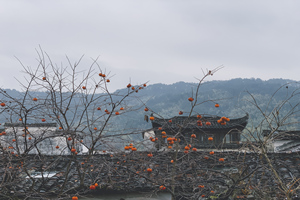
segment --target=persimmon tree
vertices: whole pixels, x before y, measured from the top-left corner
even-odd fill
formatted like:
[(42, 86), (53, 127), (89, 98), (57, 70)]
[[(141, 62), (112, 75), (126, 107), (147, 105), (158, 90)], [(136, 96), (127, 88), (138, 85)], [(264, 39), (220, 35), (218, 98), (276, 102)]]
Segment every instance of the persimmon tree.
[[(256, 125), (251, 130), (251, 125), (244, 131), (239, 133), (244, 136), (243, 146), (235, 151), (226, 151), (214, 150), (217, 146), (210, 150), (200, 150), (195, 148), (194, 144), (198, 139), (195, 134), (190, 134), (191, 138), (187, 138), (182, 130), (190, 125), (189, 118), (193, 115), (201, 115), (193, 110), (197, 107), (205, 102), (197, 102), (198, 92), (202, 82), (202, 78), (197, 87), (195, 95), (187, 96), (186, 100), (191, 103), (191, 110), (187, 111), (183, 110), (178, 110), (178, 116), (188, 112), (185, 122), (171, 126), (174, 122), (170, 119), (165, 119), (165, 124), (170, 124), (169, 129), (177, 126), (175, 134), (170, 134), (161, 127), (154, 131), (160, 132), (161, 137), (153, 135), (149, 138), (145, 138), (155, 144), (163, 140), (164, 142), (163, 151), (157, 154), (150, 151), (144, 162), (149, 166), (153, 166), (147, 176), (150, 181), (157, 186), (157, 190), (167, 191), (171, 193), (173, 199), (189, 199), (208, 198), (228, 199), (229, 197), (238, 198), (244, 198), (248, 195), (252, 195), (258, 199), (268, 199), (274, 192), (278, 198), (283, 198), (292, 199), (298, 195), (299, 185), (299, 179), (297, 179), (297, 172), (292, 173), (291, 179), (286, 179), (283, 173), (278, 171), (278, 167), (284, 166), (290, 171), (292, 166), (287, 166), (283, 160), (278, 160), (278, 154), (268, 154), (268, 146), (273, 143), (276, 138), (293, 136), (296, 137), (295, 133), (290, 131), (295, 129), (299, 115), (299, 102), (298, 98), (299, 92), (298, 88), (289, 91), (289, 84), (281, 86), (272, 96), (268, 102), (259, 103), (255, 97), (249, 93), (250, 99), (247, 99), (247, 103), (252, 105), (251, 110), (255, 109), (263, 115), (263, 119), (260, 124)], [(145, 111), (155, 113), (148, 119), (155, 120), (156, 116), (162, 119), (165, 118), (150, 107), (146, 105)], [(230, 120), (226, 117), (222, 117), (218, 121), (221, 125)], [(281, 101), (273, 101), (276, 94), (282, 97)], [(204, 79), (212, 73), (208, 71), (204, 76)], [(213, 141), (214, 137), (209, 137), (207, 142)], [(262, 178), (270, 175), (270, 179), (263, 180)], [(271, 189), (277, 184), (278, 190)], [(223, 104), (213, 104), (217, 108)], [(157, 162), (163, 164), (156, 167)], [(263, 130), (268, 129), (267, 133)], [(228, 169), (233, 170), (229, 173)], [(163, 178), (160, 174), (164, 174)]]
[[(164, 120), (165, 127), (159, 127), (154, 131), (161, 134), (146, 137), (146, 139), (151, 141), (155, 145), (164, 150), (157, 153), (149, 152), (144, 162), (151, 167), (151, 172), (149, 172), (147, 177), (153, 184), (158, 185), (157, 191), (167, 191), (172, 195), (172, 199), (184, 199), (215, 198), (226, 199), (231, 196), (235, 196), (235, 191), (241, 188), (241, 183), (257, 170), (257, 166), (249, 170), (249, 164), (245, 163), (243, 159), (234, 163), (230, 160), (235, 156), (230, 152), (220, 152), (218, 146), (214, 144), (212, 135), (208, 137), (206, 143), (211, 145), (210, 149), (200, 150), (196, 148), (196, 144), (200, 141), (199, 135), (195, 134), (186, 134), (187, 127), (194, 125), (194, 128), (211, 125), (210, 121), (204, 121), (201, 119), (203, 113), (199, 113), (196, 109), (206, 103), (208, 103), (217, 109), (221, 106), (217, 102), (223, 99), (218, 99), (205, 101), (201, 100), (201, 86), (206, 78), (216, 73), (221, 68), (217, 68), (213, 70), (205, 72), (195, 88), (195, 93), (186, 97), (186, 102), (190, 104), (190, 110), (178, 110), (178, 116), (186, 112), (186, 116), (181, 123), (171, 121), (173, 119), (166, 119), (150, 107), (145, 106), (145, 112), (150, 112), (154, 114), (149, 117), (150, 121), (155, 121), (156, 116)], [(240, 173), (224, 173), (223, 168), (236, 168)], [(224, 126), (230, 119), (227, 117), (221, 117), (217, 122)], [(192, 116), (198, 116), (197, 124), (193, 121)], [(173, 133), (168, 133), (165, 129), (171, 130), (176, 127)], [(156, 168), (156, 163), (160, 163)], [(163, 177), (159, 175), (164, 173)], [(215, 168), (219, 168), (217, 171)]]
[[(93, 158), (96, 154), (117, 151), (113, 144), (106, 150), (99, 150), (108, 143), (111, 137), (115, 142), (124, 139), (125, 132), (113, 124), (114, 119), (120, 117), (127, 112), (136, 110), (138, 106), (128, 106), (126, 101), (133, 100), (135, 93), (146, 87), (146, 83), (139, 85), (132, 85), (127, 83), (122, 86), (129, 89), (125, 92), (111, 92), (108, 86), (114, 78), (101, 67), (96, 60), (92, 60), (91, 66), (84, 70), (80, 69), (81, 59), (73, 64), (67, 56), (67, 65), (57, 66), (51, 59), (49, 55), (40, 49), (38, 53), (38, 64), (36, 68), (27, 67), (20, 62), (23, 67), (26, 78), (24, 82), (20, 81), (22, 88), (17, 97), (0, 88), (1, 100), (0, 114), (5, 117), (4, 128), (0, 136), (1, 168), (0, 198), (8, 199), (37, 197), (42, 199), (54, 194), (61, 198), (69, 198), (71, 194), (83, 194), (89, 191), (89, 185), (93, 185), (96, 181), (92, 171)], [(51, 181), (52, 172), (64, 178), (57, 182)], [(120, 132), (111, 136), (111, 132)], [(62, 166), (62, 161), (67, 164)], [(72, 183), (71, 178), (76, 180)]]

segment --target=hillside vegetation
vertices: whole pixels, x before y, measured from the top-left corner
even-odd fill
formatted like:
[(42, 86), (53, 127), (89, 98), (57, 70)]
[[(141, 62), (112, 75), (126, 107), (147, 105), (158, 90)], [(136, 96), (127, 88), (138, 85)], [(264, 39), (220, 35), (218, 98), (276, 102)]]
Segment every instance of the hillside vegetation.
[[(238, 118), (243, 116), (249, 112), (250, 119), (248, 124), (248, 128), (255, 127), (263, 120), (263, 116), (259, 111), (252, 103), (254, 98), (262, 110), (271, 110), (287, 96), (299, 88), (299, 83), (291, 80), (279, 79), (273, 79), (265, 81), (258, 79), (234, 79), (226, 81), (214, 81), (206, 82), (201, 86), (198, 100), (199, 104), (196, 108), (194, 114), (198, 113), (211, 115), (224, 116), (231, 118)], [(183, 111), (186, 116), (190, 110), (190, 102), (186, 99), (194, 95), (197, 83), (178, 82), (170, 85), (162, 84), (156, 84), (150, 85), (134, 95), (138, 98), (132, 98), (126, 102), (126, 106), (136, 109), (134, 111), (125, 113), (113, 121), (114, 125), (106, 134), (113, 134), (123, 132), (131, 132), (143, 130), (151, 128), (151, 123), (144, 120), (144, 115), (149, 115), (153, 112), (165, 118), (177, 116), (179, 111)], [(21, 98), (22, 94), (15, 90), (6, 89), (6, 92), (16, 98)], [(290, 122), (300, 121), (299, 115), (293, 115), (288, 118)], [(282, 116), (286, 115), (291, 107), (287, 106), (279, 111)], [(292, 124), (286, 129), (295, 130), (300, 129), (297, 124)], [(128, 88), (124, 88), (115, 92), (121, 94), (128, 92)], [(9, 121), (12, 119), (5, 119), (4, 115), (0, 115), (0, 119), (1, 123)], [(41, 98), (48, 93), (36, 93)], [(295, 104), (298, 99), (291, 99), (291, 104)], [(140, 134), (132, 136), (136, 139), (141, 138)], [(219, 108), (214, 108), (215, 102), (220, 104)], [(144, 111), (145, 104), (150, 110), (147, 112)], [(277, 89), (279, 91), (273, 96), (272, 96)], [(289, 83), (288, 88), (285, 84)]]

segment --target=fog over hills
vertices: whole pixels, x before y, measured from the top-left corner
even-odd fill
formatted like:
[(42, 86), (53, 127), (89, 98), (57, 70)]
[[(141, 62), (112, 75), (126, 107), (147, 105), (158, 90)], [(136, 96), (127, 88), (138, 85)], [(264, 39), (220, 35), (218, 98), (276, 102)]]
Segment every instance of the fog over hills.
[[(226, 81), (212, 81), (203, 83), (200, 87), (198, 98), (198, 104), (193, 114), (197, 113), (222, 116), (226, 116), (230, 118), (238, 118), (243, 116), (248, 112), (250, 117), (248, 128), (258, 126), (260, 121), (263, 120), (263, 116), (256, 107), (252, 103), (253, 97), (262, 110), (271, 110), (288, 96), (299, 89), (300, 84), (292, 80), (282, 79), (272, 79), (265, 81), (258, 79), (234, 79)], [(151, 128), (151, 123), (144, 120), (144, 115), (150, 115), (152, 112), (166, 118), (177, 116), (179, 111), (183, 111), (187, 116), (191, 108), (191, 104), (187, 99), (195, 94), (197, 83), (178, 82), (170, 85), (162, 84), (154, 84), (148, 86), (134, 94), (134, 98), (130, 98), (126, 103), (126, 107), (132, 107), (136, 110), (122, 114), (117, 118), (113, 119), (114, 128), (110, 129), (112, 133), (119, 132), (132, 132)], [(280, 113), (282, 117), (288, 113), (292, 105), (299, 103), (299, 98), (295, 97), (290, 100), (288, 105), (281, 108)], [(6, 89), (6, 92), (15, 98), (19, 98), (23, 95), (15, 90)], [(289, 122), (295, 122), (300, 120), (298, 113), (289, 116)], [(291, 124), (287, 129), (295, 130), (300, 128), (298, 124)], [(121, 94), (128, 92), (128, 88), (123, 88), (114, 92)], [(7, 121), (2, 114), (0, 118), (1, 123)], [(145, 104), (151, 111), (145, 112), (144, 110)], [(47, 94), (42, 92), (37, 94), (41, 97)], [(219, 108), (214, 107), (215, 103), (219, 103)], [(276, 90), (278, 92), (272, 96)], [(299, 110), (298, 105), (295, 109)]]

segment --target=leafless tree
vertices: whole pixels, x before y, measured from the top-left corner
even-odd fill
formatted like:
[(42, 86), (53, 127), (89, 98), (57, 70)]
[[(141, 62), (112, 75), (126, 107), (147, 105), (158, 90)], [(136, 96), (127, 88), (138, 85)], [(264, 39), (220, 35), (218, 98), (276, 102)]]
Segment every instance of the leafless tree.
[[(125, 113), (137, 109), (137, 107), (127, 105), (126, 101), (135, 98), (134, 94), (144, 88), (146, 84), (132, 86), (129, 83), (127, 92), (112, 92), (108, 89), (111, 79), (110, 73), (103, 70), (96, 60), (92, 60), (91, 66), (85, 71), (80, 71), (79, 66), (82, 59), (74, 63), (67, 57), (68, 65), (57, 66), (51, 59), (41, 48), (38, 52), (38, 66), (34, 68), (24, 66), (21, 62), (26, 77), (25, 82), (20, 82), (23, 88), (18, 97), (0, 88), (1, 100), (1, 115), (5, 117), (5, 129), (1, 134), (0, 143), (2, 162), (1, 169), (0, 197), (6, 199), (37, 197), (41, 198), (58, 192), (58, 197), (68, 197), (70, 193), (84, 192), (87, 188), (87, 184), (93, 184), (95, 177), (91, 176), (91, 164), (95, 155), (101, 153), (97, 147), (106, 142), (108, 138), (122, 138), (123, 134), (111, 136), (109, 132), (122, 131), (112, 124), (113, 119), (121, 116)], [(60, 170), (60, 178), (59, 184), (50, 179), (50, 171)], [(67, 164), (61, 167), (59, 162), (67, 160)], [(76, 173), (76, 183), (72, 184), (70, 176), (74, 179)], [(106, 149), (110, 152), (116, 150)], [(37, 175), (42, 177), (37, 179)], [(53, 190), (49, 189), (53, 186)]]

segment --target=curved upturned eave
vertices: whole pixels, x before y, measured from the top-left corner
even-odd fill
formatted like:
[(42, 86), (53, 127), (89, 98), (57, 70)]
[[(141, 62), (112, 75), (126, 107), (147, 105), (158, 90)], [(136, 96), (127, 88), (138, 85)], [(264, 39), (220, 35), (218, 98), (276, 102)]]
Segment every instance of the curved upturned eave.
[[(207, 130), (218, 129), (229, 129), (227, 130), (235, 129), (242, 130), (247, 126), (249, 116), (247, 112), (244, 117), (232, 119), (231, 118), (229, 122), (226, 122), (226, 125), (222, 125), (217, 122), (221, 117), (204, 117), (200, 119), (203, 123), (203, 125), (198, 127), (197, 122), (199, 119), (195, 116), (190, 117), (188, 121), (183, 121), (188, 118), (185, 116), (178, 116), (167, 119), (164, 119), (156, 117), (155, 118), (152, 122), (152, 127), (155, 128), (161, 127), (166, 128), (177, 129), (180, 127), (187, 129), (185, 128), (195, 129), (193, 128), (202, 129), (203, 131)], [(211, 125), (207, 125), (204, 123), (208, 121), (212, 124)], [(170, 123), (169, 120), (173, 120)]]

